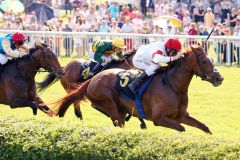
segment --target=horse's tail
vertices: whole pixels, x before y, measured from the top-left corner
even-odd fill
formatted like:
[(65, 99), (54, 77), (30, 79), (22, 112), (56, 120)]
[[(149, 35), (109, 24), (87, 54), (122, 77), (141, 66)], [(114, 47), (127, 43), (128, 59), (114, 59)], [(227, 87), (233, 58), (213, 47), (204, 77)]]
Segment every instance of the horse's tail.
[(36, 82), (36, 84), (38, 92), (42, 92), (43, 91), (49, 87), (57, 81), (59, 80), (59, 79), (55, 73), (50, 73), (48, 74), (47, 74), (42, 82)]
[(63, 117), (65, 113), (71, 104), (78, 100), (79, 101), (84, 100), (85, 95), (89, 84), (91, 80), (89, 80), (85, 82), (80, 85), (79, 86), (78, 88), (69, 93), (69, 94), (58, 101), (57, 100), (56, 105), (59, 105), (59, 107), (57, 108), (58, 112), (57, 110), (57, 115), (59, 115), (59, 117)]

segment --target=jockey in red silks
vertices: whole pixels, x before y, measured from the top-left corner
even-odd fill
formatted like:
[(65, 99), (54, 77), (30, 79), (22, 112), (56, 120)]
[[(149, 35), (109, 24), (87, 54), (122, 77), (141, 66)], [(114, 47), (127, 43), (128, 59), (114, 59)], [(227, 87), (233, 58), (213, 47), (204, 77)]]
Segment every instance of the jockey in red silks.
[(9, 57), (10, 58), (18, 58), (24, 55), (26, 54), (22, 52), (17, 49), (23, 49), (25, 51), (29, 51), (29, 47), (26, 45), (24, 45), (24, 44), (27, 39), (25, 35), (19, 32), (15, 32), (17, 33), (11, 34), (0, 36), (0, 64), (3, 65), (7, 63)]
[(133, 82), (128, 85), (128, 87), (134, 94), (136, 93), (138, 88), (144, 79), (145, 79), (149, 76), (153, 75), (158, 68), (160, 68), (160, 63), (166, 63), (177, 60), (181, 56), (180, 52), (182, 47), (181, 42), (177, 39), (170, 38), (165, 42), (155, 42), (151, 44), (141, 46), (137, 51), (133, 58), (133, 64), (135, 68), (142, 70), (144, 70), (144, 72), (140, 73)]

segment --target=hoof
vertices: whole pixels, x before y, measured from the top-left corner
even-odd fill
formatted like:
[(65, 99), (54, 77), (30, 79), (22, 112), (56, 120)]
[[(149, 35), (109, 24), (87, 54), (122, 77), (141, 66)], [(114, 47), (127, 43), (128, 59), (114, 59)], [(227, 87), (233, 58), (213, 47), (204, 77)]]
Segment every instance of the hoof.
[(130, 114), (128, 114), (125, 119), (126, 121), (130, 121), (128, 120), (130, 119), (132, 115)]
[(147, 129), (146, 124), (145, 123), (141, 123), (140, 125), (141, 129)]
[(178, 131), (181, 132), (185, 132), (185, 128), (183, 126), (179, 126)]
[(33, 115), (35, 115), (36, 117), (37, 113), (37, 108), (35, 109), (36, 108), (32, 109), (33, 111)]
[(47, 110), (49, 111), (46, 111), (46, 114), (51, 117), (56, 116), (57, 116), (57, 113), (51, 110)]

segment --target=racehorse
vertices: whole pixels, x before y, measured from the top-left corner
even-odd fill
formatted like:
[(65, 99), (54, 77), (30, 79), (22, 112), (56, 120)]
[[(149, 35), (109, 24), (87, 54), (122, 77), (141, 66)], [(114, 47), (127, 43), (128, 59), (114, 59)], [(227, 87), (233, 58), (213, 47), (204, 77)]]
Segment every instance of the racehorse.
[[(181, 132), (186, 130), (180, 123), (186, 124), (190, 126), (196, 127), (207, 133), (212, 133), (206, 125), (189, 115), (187, 111), (188, 103), (188, 88), (192, 79), (193, 75), (199, 76), (202, 80), (210, 82), (216, 87), (222, 84), (223, 78), (213, 64), (209, 56), (205, 52), (201, 46), (191, 46), (179, 60), (175, 61), (166, 72), (161, 72), (157, 71), (153, 76), (149, 85), (143, 94), (142, 101), (143, 108), (145, 115), (145, 119), (153, 121), (153, 125), (174, 129)], [(111, 70), (106, 70), (98, 74), (91, 79), (84, 83), (77, 89), (57, 102), (58, 106), (58, 115), (63, 116), (67, 108), (76, 100), (83, 100), (85, 96), (94, 104), (94, 108), (109, 116), (115, 126), (123, 127), (125, 123), (125, 118), (127, 113), (139, 118), (139, 116), (135, 102), (122, 96), (116, 88), (117, 78), (117, 74), (124, 70), (121, 69), (109, 69)]]
[[(85, 60), (83, 60), (79, 61), (75, 60), (73, 61), (72, 61), (64, 67), (65, 76), (64, 74), (64, 76), (60, 78), (60, 82), (68, 94), (69, 93), (73, 90), (77, 88), (75, 87), (79, 85), (83, 82), (79, 82), (80, 73), (81, 74), (88, 74), (91, 71), (87, 68), (81, 73), (80, 72), (81, 69), (83, 64), (87, 61)], [(117, 61), (110, 66), (109, 68), (117, 68), (128, 69), (133, 68), (132, 60), (133, 56), (136, 52), (136, 50), (133, 50), (133, 51), (127, 54), (126, 53), (124, 57), (121, 61)], [(40, 82), (37, 83), (37, 87), (40, 91), (43, 90), (44, 90), (58, 80), (56, 75), (52, 73), (50, 73), (45, 77), (44, 81)], [(75, 114), (78, 118), (82, 119), (82, 114), (80, 108), (79, 102), (78, 99), (75, 103), (74, 101), (74, 110)]]
[(43, 102), (36, 92), (35, 80), (35, 76), (41, 67), (42, 68), (48, 71), (53, 73), (57, 76), (63, 76), (64, 72), (60, 65), (58, 60), (52, 50), (47, 44), (36, 42), (34, 47), (30, 49), (29, 54), (17, 59), (10, 61), (4, 66), (2, 66), (0, 74), (0, 103), (3, 104), (10, 105), (11, 108), (26, 107), (31, 107), (35, 116), (37, 113), (37, 108), (46, 113), (50, 116), (55, 113), (49, 109)]

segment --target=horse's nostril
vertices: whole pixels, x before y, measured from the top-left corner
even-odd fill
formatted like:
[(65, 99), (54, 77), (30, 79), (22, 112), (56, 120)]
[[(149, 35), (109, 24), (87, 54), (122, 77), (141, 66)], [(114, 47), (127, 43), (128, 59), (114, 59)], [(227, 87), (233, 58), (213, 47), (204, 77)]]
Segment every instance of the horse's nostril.
[(217, 81), (223, 81), (224, 78), (222, 77), (218, 78), (217, 77)]

